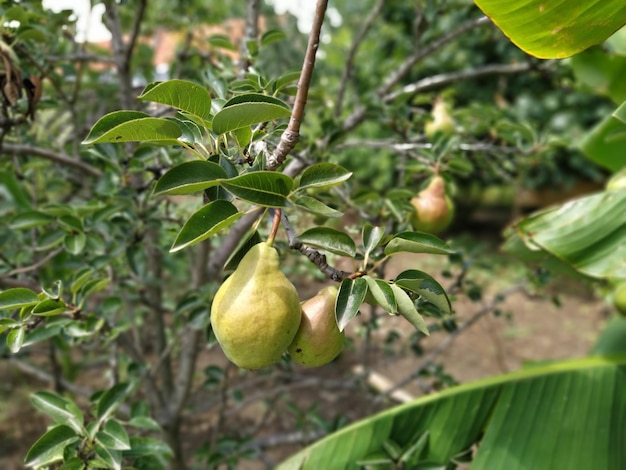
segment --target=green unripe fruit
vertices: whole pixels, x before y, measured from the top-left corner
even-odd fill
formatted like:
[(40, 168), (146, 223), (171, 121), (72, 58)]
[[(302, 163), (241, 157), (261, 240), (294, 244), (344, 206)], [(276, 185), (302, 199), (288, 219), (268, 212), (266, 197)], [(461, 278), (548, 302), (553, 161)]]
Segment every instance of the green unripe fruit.
[(445, 192), (445, 183), (442, 177), (436, 175), (427, 187), (419, 193), (417, 197), (410, 200), (415, 210), (411, 217), (411, 222), (415, 230), (433, 234), (438, 234), (447, 228), (450, 224), (454, 216), (454, 207), (452, 202)]
[(613, 296), (613, 303), (618, 312), (622, 315), (626, 317), (626, 282), (623, 282), (617, 286), (614, 291)]
[(344, 332), (340, 332), (336, 324), (335, 311), (335, 303), (337, 298), (338, 290), (336, 286), (330, 286), (321, 290), (317, 295), (302, 303), (302, 320), (296, 336), (287, 350), (295, 363), (308, 367), (317, 367), (327, 364), (337, 357), (344, 348)]
[(215, 295), (211, 309), (211, 324), (217, 340), (227, 357), (239, 367), (249, 369), (259, 369), (277, 362), (294, 338), (301, 321), (301, 311), (299, 298), (296, 289), (280, 270), (277, 250), (263, 242), (252, 247), (242, 259), (233, 274), (224, 282)]
[(443, 100), (439, 99), (433, 104), (432, 115), (432, 120), (425, 124), (425, 134), (429, 139), (433, 139), (437, 134), (450, 135), (455, 132), (455, 126), (454, 122), (450, 116), (448, 111), (447, 106)]

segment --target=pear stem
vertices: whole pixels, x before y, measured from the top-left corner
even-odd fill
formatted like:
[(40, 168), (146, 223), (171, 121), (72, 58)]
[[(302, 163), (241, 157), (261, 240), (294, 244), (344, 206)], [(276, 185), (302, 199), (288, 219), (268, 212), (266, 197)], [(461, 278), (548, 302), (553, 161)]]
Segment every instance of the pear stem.
[(282, 212), (280, 208), (274, 208), (274, 214), (273, 221), (271, 230), (267, 239), (267, 245), (272, 246), (281, 222), (281, 212)]

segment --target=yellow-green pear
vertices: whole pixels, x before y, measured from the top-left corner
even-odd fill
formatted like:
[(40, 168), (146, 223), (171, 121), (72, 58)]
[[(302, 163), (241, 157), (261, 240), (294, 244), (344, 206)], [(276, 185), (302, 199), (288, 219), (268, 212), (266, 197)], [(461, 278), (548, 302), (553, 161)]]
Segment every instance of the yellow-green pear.
[(454, 216), (454, 207), (452, 202), (445, 190), (445, 182), (441, 176), (437, 175), (431, 180), (428, 186), (415, 197), (410, 200), (415, 210), (411, 217), (411, 222), (415, 230), (433, 234), (437, 234), (446, 229), (450, 224)]
[(275, 248), (263, 242), (252, 247), (243, 258), (234, 272), (219, 288), (214, 298), (211, 309), (211, 323), (214, 333), (226, 356), (239, 367), (247, 369), (259, 369), (271, 365), (279, 360), (282, 354), (293, 340), (301, 321), (301, 310), (299, 298), (295, 287), (280, 270), (278, 253)]
[(432, 115), (432, 120), (426, 123), (424, 131), (426, 136), (431, 139), (440, 133), (446, 135), (452, 134), (455, 130), (455, 124), (450, 115), (446, 103), (441, 99), (437, 99), (434, 104), (431, 115)]
[(317, 367), (327, 364), (337, 357), (344, 348), (344, 332), (340, 332), (337, 326), (335, 315), (335, 303), (337, 298), (338, 290), (336, 286), (329, 286), (319, 291), (313, 298), (302, 303), (302, 321), (294, 339), (288, 349), (289, 354), (296, 363), (308, 367)]

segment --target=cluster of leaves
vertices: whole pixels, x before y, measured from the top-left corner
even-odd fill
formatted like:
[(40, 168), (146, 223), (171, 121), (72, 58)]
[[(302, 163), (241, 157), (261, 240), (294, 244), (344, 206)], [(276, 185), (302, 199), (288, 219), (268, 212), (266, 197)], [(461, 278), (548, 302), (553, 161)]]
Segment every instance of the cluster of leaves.
[(37, 468), (43, 468), (62, 460), (64, 469), (79, 470), (90, 468), (106, 468), (117, 469), (122, 468), (123, 462), (132, 461), (135, 468), (160, 468), (164, 466), (172, 451), (161, 441), (152, 437), (142, 436), (129, 437), (125, 427), (135, 428), (147, 431), (159, 431), (160, 427), (148, 414), (148, 410), (140, 404), (133, 406), (128, 420), (122, 421), (114, 417), (116, 410), (137, 385), (130, 383), (119, 383), (111, 388), (91, 397), (91, 419), (87, 421), (80, 409), (72, 400), (54, 393), (41, 391), (32, 395), (32, 405), (52, 419), (53, 424), (31, 447), (25, 458), (25, 465)]

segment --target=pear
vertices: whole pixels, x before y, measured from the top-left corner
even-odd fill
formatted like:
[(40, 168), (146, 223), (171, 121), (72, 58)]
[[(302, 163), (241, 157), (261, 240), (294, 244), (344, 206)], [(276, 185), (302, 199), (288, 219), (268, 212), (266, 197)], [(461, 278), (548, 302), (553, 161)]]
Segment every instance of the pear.
[(260, 369), (277, 362), (294, 338), (301, 321), (301, 310), (299, 298), (295, 287), (280, 270), (278, 252), (264, 241), (250, 248), (234, 272), (219, 288), (213, 300), (211, 308), (211, 323), (214, 333), (226, 356), (239, 367), (247, 369)]
[(434, 138), (437, 134), (451, 135), (455, 130), (455, 124), (450, 115), (446, 103), (441, 99), (437, 99), (434, 104), (431, 115), (432, 115), (432, 120), (426, 123), (424, 129), (426, 136), (430, 139)]
[(340, 332), (337, 326), (335, 315), (335, 303), (337, 298), (338, 290), (336, 286), (329, 286), (319, 291), (313, 298), (302, 303), (302, 321), (294, 339), (288, 349), (288, 351), (295, 363), (308, 367), (317, 367), (327, 364), (337, 357), (344, 347), (344, 332)]
[(431, 180), (428, 186), (415, 197), (411, 199), (411, 204), (415, 207), (415, 212), (410, 219), (415, 230), (434, 234), (438, 234), (447, 228), (450, 224), (454, 215), (454, 207), (452, 202), (445, 192), (445, 182), (441, 176), (437, 175)]

